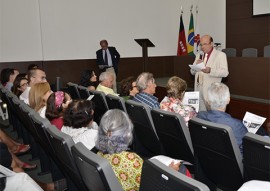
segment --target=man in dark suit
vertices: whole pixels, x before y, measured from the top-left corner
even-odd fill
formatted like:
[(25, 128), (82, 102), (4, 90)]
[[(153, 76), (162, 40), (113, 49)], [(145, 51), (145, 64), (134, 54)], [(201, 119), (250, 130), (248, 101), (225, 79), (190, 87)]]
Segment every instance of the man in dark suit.
[(106, 72), (104, 71), (111, 72), (114, 74), (114, 78), (115, 80), (113, 84), (113, 88), (115, 92), (117, 92), (116, 85), (116, 76), (118, 72), (118, 64), (120, 59), (120, 55), (116, 49), (115, 47), (108, 47), (108, 43), (107, 40), (101, 40), (100, 43), (101, 49), (99, 49), (96, 53), (96, 58), (97, 58), (96, 62), (99, 67), (101, 73), (102, 72)]

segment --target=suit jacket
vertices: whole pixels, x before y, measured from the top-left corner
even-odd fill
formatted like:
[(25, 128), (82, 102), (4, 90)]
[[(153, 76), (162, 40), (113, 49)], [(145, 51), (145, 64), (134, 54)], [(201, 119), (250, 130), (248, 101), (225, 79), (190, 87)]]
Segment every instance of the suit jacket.
[[(226, 54), (222, 52), (217, 50), (214, 48), (207, 62), (206, 66), (211, 68), (211, 69), (210, 73), (205, 73), (201, 71), (197, 72), (191, 69), (190, 71), (194, 76), (195, 74), (195, 79), (194, 90), (197, 91), (198, 91), (198, 86), (202, 86), (203, 91), (201, 92), (205, 100), (209, 100), (207, 98), (207, 90), (210, 85), (215, 82), (221, 82), (221, 81), (223, 77), (227, 77), (229, 73), (228, 70), (228, 66)], [(197, 54), (194, 62), (193, 65), (195, 65), (197, 60), (200, 58), (200, 54)], [(200, 84), (198, 84), (198, 80), (200, 74), (203, 82)]]
[[(112, 61), (113, 66), (116, 74), (117, 76), (118, 70), (118, 64), (120, 59), (120, 55), (116, 49), (115, 47), (108, 47), (108, 49), (110, 53)], [(103, 54), (102, 49), (100, 49), (96, 52), (96, 56), (97, 60), (96, 61), (97, 65), (106, 65), (104, 60), (103, 58)]]

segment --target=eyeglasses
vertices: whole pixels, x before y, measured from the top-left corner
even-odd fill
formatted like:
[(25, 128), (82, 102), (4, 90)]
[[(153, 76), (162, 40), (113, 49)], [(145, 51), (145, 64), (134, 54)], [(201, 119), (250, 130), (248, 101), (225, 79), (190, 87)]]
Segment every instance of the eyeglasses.
[(20, 87), (27, 86), (28, 86), (28, 83), (24, 83), (20, 85)]
[(200, 47), (207, 45), (210, 45), (212, 43), (202, 43), (204, 44), (199, 44)]
[[(46, 80), (46, 76), (39, 77), (42, 79), (40, 80)], [(33, 78), (36, 78), (36, 76), (33, 76)]]

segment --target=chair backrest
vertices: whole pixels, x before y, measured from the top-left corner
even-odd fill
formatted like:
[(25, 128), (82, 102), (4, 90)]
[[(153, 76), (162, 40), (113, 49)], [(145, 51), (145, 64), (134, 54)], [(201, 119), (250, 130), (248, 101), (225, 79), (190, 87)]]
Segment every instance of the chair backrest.
[(74, 159), (83, 180), (89, 191), (110, 191), (112, 190), (119, 191), (123, 190), (122, 187), (114, 173), (110, 164), (107, 160), (88, 150), (83, 144), (79, 142), (79, 143), (76, 144), (71, 148)]
[(228, 57), (236, 57), (236, 49), (234, 48), (224, 48), (226, 49), (222, 49), (222, 53), (223, 51), (227, 56)]
[(67, 83), (68, 91), (72, 99), (80, 99), (81, 98), (78, 90), (78, 85), (74, 83), (69, 82)]
[(90, 96), (90, 92), (89, 91), (86, 87), (80, 86), (78, 86), (78, 89), (80, 96), (81, 99), (86, 99)]
[(60, 131), (54, 126), (48, 126), (50, 127), (46, 129), (49, 135), (49, 139), (53, 148), (57, 151), (55, 154), (58, 160), (60, 165), (59, 167), (72, 181), (76, 186), (78, 190), (87, 190), (85, 185), (79, 174), (78, 170), (75, 164), (73, 157), (71, 153), (71, 148), (74, 144), (74, 142), (70, 136)]
[(208, 187), (202, 183), (194, 179), (190, 178), (183, 174), (178, 172), (167, 166), (155, 159), (151, 159), (144, 161), (142, 172), (140, 187), (140, 191), (164, 190), (176, 191), (180, 190), (191, 191), (209, 191)]
[(178, 114), (171, 112), (166, 111), (159, 109), (152, 109), (151, 112), (152, 117), (159, 139), (163, 146), (166, 155), (175, 158), (187, 161), (194, 164), (193, 148), (190, 135), (189, 130), (185, 123), (184, 119)]
[[(189, 128), (193, 146), (194, 150), (194, 154), (197, 158), (200, 166), (207, 177), (220, 188), (237, 190), (243, 183), (243, 171), (242, 156), (238, 145), (236, 141), (231, 128), (225, 125), (211, 122), (200, 119), (195, 117), (189, 121)], [(195, 160), (195, 165), (199, 165), (196, 164), (197, 160)], [(196, 177), (196, 171), (195, 174)]]
[(52, 154), (54, 153), (54, 150), (51, 149), (53, 148), (49, 140), (49, 136), (47, 131), (45, 130), (51, 126), (50, 120), (42, 118), (37, 112), (33, 112), (35, 113), (30, 114), (30, 116), (34, 126), (35, 126), (36, 131), (38, 134), (39, 142), (42, 147), (47, 153)]
[(254, 48), (245, 48), (247, 49), (243, 49), (242, 52), (242, 57), (258, 57), (258, 50)]
[(129, 114), (129, 115), (134, 125), (134, 143), (136, 152), (143, 156), (146, 156), (140, 151), (140, 147), (142, 147), (148, 150), (149, 152), (149, 156), (152, 156), (161, 154), (161, 144), (158, 138), (152, 119), (150, 112), (150, 109), (148, 105), (130, 100), (125, 101), (127, 113)]
[(266, 57), (270, 57), (270, 45), (266, 45), (268, 46), (264, 46), (264, 52), (263, 56)]
[(104, 97), (106, 97), (106, 99), (108, 106), (109, 109), (119, 109), (125, 112), (126, 112), (125, 102), (123, 98), (121, 97), (109, 94), (108, 94)]
[(270, 139), (262, 136), (251, 133), (247, 133), (243, 139), (243, 151), (244, 177), (245, 181), (254, 180), (259, 180), (270, 181)]
[(94, 90), (89, 92), (95, 96), (92, 99), (92, 100), (95, 104), (94, 119), (94, 121), (98, 123), (99, 124), (101, 118), (105, 112), (109, 110), (108, 107), (105, 96), (104, 92)]

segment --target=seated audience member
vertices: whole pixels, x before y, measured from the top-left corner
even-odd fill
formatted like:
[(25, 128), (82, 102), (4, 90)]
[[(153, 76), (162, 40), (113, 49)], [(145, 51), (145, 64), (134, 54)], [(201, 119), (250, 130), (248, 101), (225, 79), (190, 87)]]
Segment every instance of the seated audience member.
[(155, 93), (156, 87), (155, 81), (152, 73), (145, 72), (141, 74), (140, 74), (137, 79), (136, 81), (136, 85), (139, 91), (139, 93), (137, 93), (133, 99), (135, 101), (147, 104), (151, 109), (156, 108), (160, 108), (160, 105), (158, 101), (158, 98), (152, 95)]
[(167, 86), (167, 97), (166, 95), (162, 101), (161, 100), (160, 106), (162, 110), (168, 111), (180, 114), (184, 119), (186, 123), (187, 127), (188, 125), (188, 121), (192, 118), (197, 115), (195, 108), (189, 105), (183, 105), (182, 100), (184, 96), (185, 92), (185, 91), (187, 88), (187, 82), (182, 79), (176, 76), (172, 76), (168, 81)]
[(68, 107), (69, 103), (72, 101), (70, 95), (62, 91), (58, 91), (56, 92), (51, 94), (48, 99), (47, 102), (46, 112), (45, 114), (46, 118), (50, 121), (52, 125), (55, 125), (60, 131), (62, 127), (64, 122), (63, 121), (63, 114), (64, 110)]
[(81, 77), (80, 84), (80, 85), (88, 88), (88, 90), (95, 90), (97, 86), (97, 76), (96, 76), (94, 71), (92, 70), (84, 70)]
[[(113, 109), (106, 112), (101, 119), (100, 124), (98, 131), (98, 136), (96, 142), (96, 147), (99, 151), (97, 154), (109, 161), (115, 174), (122, 186), (124, 190), (139, 190), (141, 174), (142, 170), (143, 160), (140, 156), (133, 152), (129, 151), (129, 146), (132, 142), (133, 138), (133, 125), (128, 115), (124, 112), (118, 109)], [(172, 168), (179, 171), (181, 166), (181, 172), (188, 172), (186, 175), (190, 176), (188, 171), (185, 166), (178, 163), (174, 163), (173, 161), (168, 165)]]
[(28, 83), (29, 85), (24, 92), (20, 95), (20, 99), (24, 101), (27, 104), (29, 104), (29, 94), (31, 87), (35, 84), (43, 82), (47, 82), (46, 77), (46, 75), (44, 71), (40, 69), (33, 69), (27, 72), (29, 73), (27, 75), (28, 79)]
[(113, 86), (114, 79), (114, 75), (110, 72), (102, 72), (99, 77), (100, 84), (98, 86), (96, 90), (99, 91), (101, 91), (105, 93), (106, 95), (109, 94), (117, 96), (119, 95), (115, 93), (112, 88)]
[(14, 81), (12, 91), (13, 89), (13, 93), (18, 97), (26, 90), (28, 86), (28, 82), (27, 78), (23, 77), (18, 75)]
[(29, 103), (30, 107), (40, 114), (41, 117), (45, 118), (46, 105), (48, 97), (53, 93), (50, 88), (50, 86), (48, 82), (44, 82), (40, 83), (34, 84), (30, 90), (29, 95)]
[(138, 92), (139, 94), (139, 92), (136, 85), (136, 81), (132, 75), (131, 77), (129, 77), (125, 79), (120, 82), (120, 96), (124, 98), (125, 101), (131, 99), (131, 101)]
[(98, 131), (97, 130), (98, 126), (97, 125), (93, 120), (94, 109), (94, 105), (92, 101), (86, 100), (73, 100), (68, 106), (64, 113), (64, 125), (61, 130), (62, 132), (67, 134), (71, 136), (75, 143), (80, 142), (81, 142), (90, 150), (94, 148), (95, 144), (95, 140), (97, 136)]
[(230, 94), (229, 89), (225, 84), (221, 83), (213, 83), (208, 89), (208, 104), (210, 108), (210, 110), (206, 111), (199, 111), (197, 117), (208, 121), (209, 121), (222, 124), (227, 125), (232, 128), (235, 137), (240, 149), (241, 153), (243, 153), (243, 151), (242, 140), (246, 133), (248, 132), (246, 127), (243, 124), (241, 120), (231, 117), (228, 113), (224, 112), (226, 111), (226, 106), (229, 104), (230, 100)]
[(13, 83), (16, 77), (19, 73), (20, 72), (16, 69), (8, 68), (4, 69), (1, 72), (1, 82), (4, 87), (10, 91), (11, 91), (11, 89), (13, 85)]

